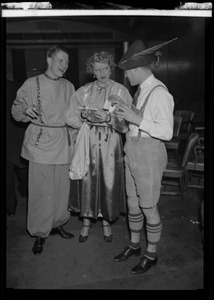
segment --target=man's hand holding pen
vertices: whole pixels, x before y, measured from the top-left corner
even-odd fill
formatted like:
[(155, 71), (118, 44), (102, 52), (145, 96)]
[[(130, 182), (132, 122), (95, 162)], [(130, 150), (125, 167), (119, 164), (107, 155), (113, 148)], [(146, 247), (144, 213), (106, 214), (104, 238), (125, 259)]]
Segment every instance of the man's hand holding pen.
[(115, 104), (116, 107), (115, 114), (118, 118), (122, 118), (129, 122), (138, 126), (139, 126), (142, 120), (142, 117), (138, 114), (130, 107), (127, 105), (123, 103), (118, 103), (120, 104)]

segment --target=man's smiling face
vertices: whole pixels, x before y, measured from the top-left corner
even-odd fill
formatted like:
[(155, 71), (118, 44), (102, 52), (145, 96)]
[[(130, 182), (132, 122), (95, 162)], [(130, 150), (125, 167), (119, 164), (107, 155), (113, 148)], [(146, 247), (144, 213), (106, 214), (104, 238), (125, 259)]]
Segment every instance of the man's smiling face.
[(51, 58), (49, 56), (48, 61), (48, 71), (49, 71), (51, 76), (56, 77), (63, 77), (63, 76), (67, 69), (69, 64), (69, 58), (68, 54), (62, 51), (58, 51), (58, 52), (54, 54)]

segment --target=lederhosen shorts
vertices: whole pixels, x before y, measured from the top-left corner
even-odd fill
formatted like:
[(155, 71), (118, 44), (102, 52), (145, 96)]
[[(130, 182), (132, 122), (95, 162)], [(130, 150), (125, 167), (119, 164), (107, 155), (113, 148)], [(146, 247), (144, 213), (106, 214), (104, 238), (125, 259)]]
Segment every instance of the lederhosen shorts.
[(126, 185), (126, 189), (127, 195), (129, 200), (135, 201), (139, 201), (138, 205), (144, 208), (149, 208), (153, 207), (158, 203), (160, 195), (161, 185), (162, 176), (167, 164), (167, 154), (165, 144), (160, 140), (148, 137), (135, 137), (127, 136), (126, 143), (124, 148), (125, 154)]

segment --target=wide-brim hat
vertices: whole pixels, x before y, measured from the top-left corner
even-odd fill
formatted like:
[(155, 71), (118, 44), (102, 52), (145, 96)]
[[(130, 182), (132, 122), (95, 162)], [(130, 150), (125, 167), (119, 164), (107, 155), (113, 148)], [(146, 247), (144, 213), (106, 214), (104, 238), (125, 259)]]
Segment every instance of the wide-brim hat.
[(156, 57), (156, 52), (161, 48), (177, 39), (177, 37), (175, 38), (170, 40), (154, 46), (149, 48), (146, 48), (143, 42), (144, 41), (138, 40), (134, 41), (125, 53), (123, 57), (121, 59), (118, 64), (119, 69), (127, 70), (149, 65)]

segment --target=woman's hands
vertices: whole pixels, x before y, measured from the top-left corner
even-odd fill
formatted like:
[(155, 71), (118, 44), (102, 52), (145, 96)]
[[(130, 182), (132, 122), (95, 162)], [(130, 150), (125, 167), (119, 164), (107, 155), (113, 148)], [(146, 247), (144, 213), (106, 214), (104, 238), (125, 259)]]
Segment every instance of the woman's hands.
[[(123, 119), (129, 122), (138, 126), (139, 126), (142, 120), (142, 118), (139, 113), (135, 112), (132, 108), (122, 102), (116, 101), (114, 100), (120, 100), (114, 98), (111, 99), (113, 103), (111, 104), (115, 105), (115, 109), (114, 112), (115, 116), (119, 119)], [(100, 109), (93, 110), (87, 109), (89, 110), (84, 110), (81, 112), (81, 116), (83, 119), (87, 119), (89, 122), (94, 123), (105, 123), (103, 122), (109, 123), (111, 120), (111, 115), (107, 112), (104, 110), (98, 110)]]
[(109, 114), (106, 111), (97, 109), (84, 109), (82, 108), (81, 114), (81, 118), (85, 120), (87, 120), (92, 123), (99, 123), (110, 122), (111, 118)]
[(94, 112), (95, 116), (100, 120), (98, 122), (102, 123), (104, 122), (108, 122), (109, 120), (109, 114), (106, 112), (102, 110), (97, 110), (96, 112), (95, 110), (95, 114)]

